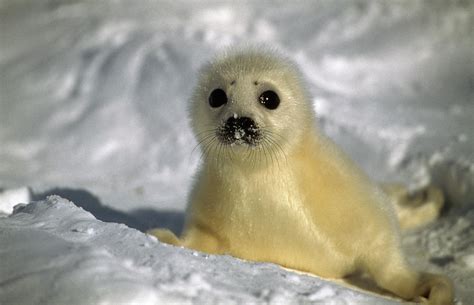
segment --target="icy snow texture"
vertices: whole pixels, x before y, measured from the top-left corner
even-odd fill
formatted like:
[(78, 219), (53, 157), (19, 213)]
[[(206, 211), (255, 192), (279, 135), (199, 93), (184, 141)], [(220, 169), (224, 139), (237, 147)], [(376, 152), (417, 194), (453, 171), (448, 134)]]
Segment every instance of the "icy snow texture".
[[(297, 61), (308, 80), (322, 128), (338, 143), (375, 179), (404, 181), (414, 186), (433, 183), (443, 188), (452, 207), (450, 213), (432, 226), (407, 236), (405, 240), (410, 257), (421, 268), (446, 272), (454, 279), (460, 300), (468, 305), (474, 298), (473, 244), (474, 164), (473, 24), (474, 10), (472, 1), (427, 0), (423, 1), (311, 1), (268, 5), (267, 1), (229, 2), (200, 1), (187, 4), (147, 0), (136, 2), (121, 0), (82, 1), (34, 0), (0, 1), (0, 188), (33, 187), (35, 200), (49, 193), (60, 193), (68, 196), (102, 220), (121, 222), (142, 230), (152, 225), (167, 226), (179, 231), (187, 190), (200, 156), (186, 119), (186, 107), (199, 65), (219, 49), (232, 43), (257, 42), (279, 47)], [(107, 254), (90, 254), (101, 261)], [(3, 209), (9, 211), (13, 205), (10, 201)], [(0, 223), (4, 228), (5, 218)]]

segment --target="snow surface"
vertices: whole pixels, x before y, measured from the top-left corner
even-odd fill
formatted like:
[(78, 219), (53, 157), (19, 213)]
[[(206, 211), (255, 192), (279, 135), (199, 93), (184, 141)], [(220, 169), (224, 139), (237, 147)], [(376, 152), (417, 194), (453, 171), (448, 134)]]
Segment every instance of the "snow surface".
[[(232, 43), (265, 43), (280, 48), (299, 64), (308, 81), (322, 128), (338, 143), (377, 181), (402, 181), (414, 188), (431, 183), (441, 187), (446, 194), (448, 206), (442, 218), (424, 229), (406, 234), (404, 241), (409, 258), (422, 269), (447, 273), (455, 282), (459, 304), (470, 304), (474, 298), (474, 144), (473, 34), (474, 6), (473, 1), (304, 1), (293, 3), (260, 1), (234, 2), (199, 1), (187, 4), (169, 1), (0, 0), (0, 190), (0, 211), (9, 214), (14, 204), (43, 199), (49, 194), (59, 194), (93, 214), (95, 218), (57, 198), (31, 205), (10, 217), (1, 219), (0, 301), (30, 304), (36, 294), (45, 305), (66, 302), (60, 298), (69, 297), (72, 303), (86, 302), (84, 295), (111, 304), (119, 298), (145, 304), (162, 299), (199, 304), (201, 295), (218, 300), (233, 298), (234, 302), (303, 303), (324, 295), (337, 304), (356, 302), (365, 296), (318, 280), (284, 271), (273, 265), (246, 263), (229, 257), (193, 256), (191, 252), (155, 244), (149, 248), (136, 245), (148, 237), (125, 226), (143, 231), (154, 226), (168, 227), (177, 232), (181, 229), (188, 187), (199, 160), (199, 153), (188, 126), (186, 108), (198, 67), (218, 50)], [(75, 222), (84, 222), (83, 232), (73, 232)], [(283, 277), (296, 278), (304, 284), (290, 284)], [(263, 288), (256, 293), (252, 285)], [(158, 259), (147, 257), (151, 251)]]

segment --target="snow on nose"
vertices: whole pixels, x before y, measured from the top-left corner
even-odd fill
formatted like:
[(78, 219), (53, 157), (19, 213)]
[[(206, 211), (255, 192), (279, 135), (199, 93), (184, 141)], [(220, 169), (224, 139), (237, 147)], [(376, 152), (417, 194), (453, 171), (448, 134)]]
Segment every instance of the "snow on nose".
[(220, 138), (224, 143), (229, 144), (242, 144), (255, 145), (260, 137), (260, 132), (258, 127), (254, 120), (248, 117), (240, 117), (236, 114), (232, 115), (234, 116), (229, 117), (222, 127), (219, 131)]

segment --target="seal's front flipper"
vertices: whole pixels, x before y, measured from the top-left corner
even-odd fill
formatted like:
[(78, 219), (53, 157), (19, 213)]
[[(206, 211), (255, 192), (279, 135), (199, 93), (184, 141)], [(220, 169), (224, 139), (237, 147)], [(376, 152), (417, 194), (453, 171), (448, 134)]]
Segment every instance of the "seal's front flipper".
[(159, 241), (169, 244), (177, 246), (182, 246), (182, 244), (178, 237), (171, 231), (168, 229), (159, 228), (155, 228), (147, 231), (147, 234), (157, 237)]

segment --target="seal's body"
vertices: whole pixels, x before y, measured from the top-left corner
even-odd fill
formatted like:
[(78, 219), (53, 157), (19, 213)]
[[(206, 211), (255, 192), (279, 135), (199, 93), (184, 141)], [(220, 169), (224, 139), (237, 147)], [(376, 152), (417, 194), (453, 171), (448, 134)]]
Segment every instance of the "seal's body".
[(453, 296), (451, 282), (442, 276), (420, 273), (407, 264), (401, 251), (397, 220), (386, 195), (327, 138), (318, 130), (310, 100), (297, 70), (291, 62), (271, 52), (263, 52), (254, 49), (225, 55), (204, 67), (190, 107), (192, 127), (202, 148), (204, 160), (198, 173), (191, 193), (184, 233), (179, 240), (170, 231), (158, 230), (154, 232), (161, 240), (210, 253), (222, 254), (226, 253), (250, 260), (274, 262), (284, 266), (329, 278), (341, 278), (358, 271), (367, 272), (379, 286), (405, 299), (413, 299), (420, 296), (429, 297), (430, 304), (451, 304)]
[[(314, 134), (310, 132), (305, 142), (299, 145), (279, 163), (273, 162), (265, 168), (252, 170), (219, 165), (212, 163), (202, 169), (192, 196), (193, 200), (189, 212), (189, 220), (184, 239), (187, 246), (211, 253), (228, 253), (254, 260), (275, 262), (285, 266), (329, 277), (342, 277), (356, 271), (361, 256), (374, 255), (370, 260), (385, 259), (381, 252), (388, 251), (387, 246), (377, 245), (382, 242), (398, 248), (397, 228), (390, 211), (378, 202), (385, 200), (383, 194), (368, 183), (367, 179), (348, 162), (328, 140), (318, 137), (318, 143)], [(371, 244), (374, 251), (366, 252)]]

